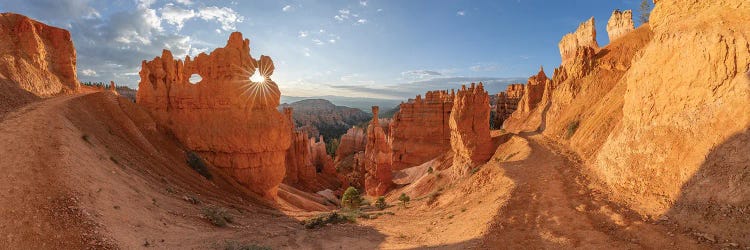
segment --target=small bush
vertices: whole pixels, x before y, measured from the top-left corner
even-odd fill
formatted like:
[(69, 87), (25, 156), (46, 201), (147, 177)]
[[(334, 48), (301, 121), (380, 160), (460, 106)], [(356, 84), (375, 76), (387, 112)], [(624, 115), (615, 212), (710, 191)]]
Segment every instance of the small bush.
[(230, 250), (271, 250), (271, 248), (270, 247), (255, 245), (257, 244), (250, 244), (248, 245), (240, 243), (233, 241), (225, 241), (224, 246), (219, 249)]
[(224, 227), (228, 224), (233, 222), (233, 217), (225, 209), (216, 207), (205, 207), (202, 212), (205, 217), (214, 225), (220, 227)]
[(577, 130), (577, 129), (579, 126), (579, 121), (577, 120), (570, 122), (567, 127), (567, 131), (566, 138), (570, 138), (574, 135)]
[(430, 167), (432, 166), (428, 167), (427, 172), (428, 174), (432, 174), (434, 171), (432, 167)]
[(212, 179), (212, 176), (202, 158), (196, 153), (192, 151), (187, 151), (187, 163), (190, 167), (201, 175), (208, 179)]
[(441, 192), (440, 191), (437, 191), (430, 193), (428, 196), (427, 204), (433, 204), (441, 194)]
[(480, 170), (480, 167), (478, 167), (470, 169), (470, 174), (472, 175), (476, 173)]
[(410, 197), (404, 193), (403, 193), (399, 196), (398, 200), (402, 202), (401, 203), (402, 207), (406, 208), (406, 205), (407, 207), (409, 200), (410, 202)]
[(387, 204), (384, 197), (383, 196), (379, 196), (376, 201), (375, 203), (375, 207), (380, 210), (387, 208)]
[(342, 207), (350, 209), (358, 209), (361, 204), (363, 200), (359, 193), (359, 191), (355, 188), (350, 186), (350, 187), (346, 189), (346, 190), (342, 196), (341, 203)]
[(82, 140), (83, 140), (88, 143), (90, 144), (91, 143), (89, 135), (85, 134), (84, 134), (81, 136)]
[(304, 225), (306, 229), (311, 229), (318, 228), (324, 226), (328, 224), (335, 224), (347, 222), (354, 222), (356, 217), (351, 214), (347, 215), (341, 214), (337, 212), (332, 212), (330, 213), (322, 214), (308, 219), (303, 222), (303, 226)]

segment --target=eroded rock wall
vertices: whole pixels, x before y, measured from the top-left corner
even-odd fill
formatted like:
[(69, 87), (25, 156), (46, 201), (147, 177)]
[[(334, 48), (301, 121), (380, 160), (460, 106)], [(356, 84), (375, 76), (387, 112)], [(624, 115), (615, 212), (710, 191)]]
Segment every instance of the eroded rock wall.
[(11, 13), (1, 13), (0, 18), (0, 36), (4, 37), (0, 41), (0, 79), (4, 82), (32, 93), (41, 97), (47, 97), (62, 93), (70, 93), (78, 91), (80, 83), (77, 78), (76, 67), (76, 53), (69, 31), (47, 25), (22, 15)]
[(467, 173), (469, 169), (485, 162), (491, 157), (494, 149), (491, 140), (489, 124), (490, 109), (489, 100), (489, 96), (485, 90), (482, 83), (475, 85), (473, 82), (470, 87), (462, 86), (462, 89), (456, 92), (449, 123), (451, 131), (451, 149), (454, 155), (453, 173), (457, 176), (461, 176)]
[(390, 126), (390, 133), (393, 143), (393, 170), (399, 170), (419, 165), (432, 159), (450, 150), (450, 134), (449, 118), (453, 105), (453, 101), (455, 94), (447, 91), (430, 91), (425, 94), (425, 98), (419, 95), (405, 103), (400, 104), (400, 110), (394, 115), (393, 120)]
[(632, 10), (619, 11), (621, 10), (614, 10), (607, 24), (607, 31), (610, 43), (613, 41), (634, 30), (635, 28), (632, 16)]
[(367, 142), (364, 157), (364, 166), (365, 172), (364, 185), (367, 195), (374, 196), (380, 196), (385, 194), (393, 186), (392, 177), (392, 157), (391, 142), (381, 126), (378, 116), (379, 109), (376, 105), (372, 107), (373, 119), (367, 129)]
[[(175, 60), (170, 51), (165, 50), (161, 57), (157, 57), (150, 61), (143, 61), (140, 73), (141, 79), (137, 96), (137, 103), (148, 109), (156, 120), (170, 128), (178, 140), (192, 150), (197, 152), (213, 165), (224, 170), (240, 183), (269, 199), (275, 199), (278, 186), (285, 175), (285, 165), (286, 152), (291, 142), (291, 123), (276, 109), (279, 104), (280, 92), (277, 85), (270, 78), (274, 69), (273, 63), (270, 57), (262, 56), (257, 60), (250, 55), (249, 40), (243, 38), (241, 33), (235, 32), (230, 35), (226, 46), (215, 50), (209, 54), (202, 53), (194, 58), (187, 57), (183, 60)], [(265, 79), (261, 82), (250, 82), (250, 78), (257, 71)], [(191, 84), (188, 80), (192, 74), (199, 74), (202, 79), (199, 83)]]

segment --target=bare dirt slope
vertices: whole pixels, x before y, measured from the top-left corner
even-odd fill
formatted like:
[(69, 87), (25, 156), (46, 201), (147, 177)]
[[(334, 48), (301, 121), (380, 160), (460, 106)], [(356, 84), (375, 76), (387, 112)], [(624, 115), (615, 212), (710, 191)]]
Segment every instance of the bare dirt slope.
[[(330, 248), (344, 246), (359, 248), (374, 248), (384, 238), (375, 230), (351, 224), (311, 231), (305, 230), (294, 217), (310, 215), (302, 212), (282, 212), (273, 205), (242, 192), (242, 188), (210, 167), (213, 177), (210, 181), (199, 175), (186, 164), (185, 151), (160, 129), (144, 111), (129, 101), (104, 92), (56, 97), (35, 102), (6, 114), (0, 123), (0, 244), (17, 248), (33, 249), (134, 248), (148, 247), (189, 249), (222, 247), (226, 240), (279, 248)], [(208, 207), (225, 208), (235, 221), (222, 228), (210, 224), (201, 211)], [(198, 200), (197, 205), (189, 200)]]
[(501, 142), (492, 159), (468, 177), (452, 181), (442, 170), (426, 175), (411, 184), (389, 194), (388, 199), (392, 204), (397, 204), (397, 198), (403, 191), (414, 199), (406, 209), (396, 205), (386, 210), (396, 214), (359, 222), (377, 229), (387, 237), (381, 248), (436, 248), (459, 249), (473, 248), (484, 249), (549, 249), (553, 248), (618, 249), (659, 248), (690, 249), (712, 248), (730, 245), (709, 243), (700, 232), (689, 231), (666, 218), (662, 220), (649, 220), (626, 208), (608, 201), (605, 194), (592, 191), (587, 171), (573, 153), (539, 135), (534, 134), (514, 135), (501, 135), (495, 130), (495, 137)]

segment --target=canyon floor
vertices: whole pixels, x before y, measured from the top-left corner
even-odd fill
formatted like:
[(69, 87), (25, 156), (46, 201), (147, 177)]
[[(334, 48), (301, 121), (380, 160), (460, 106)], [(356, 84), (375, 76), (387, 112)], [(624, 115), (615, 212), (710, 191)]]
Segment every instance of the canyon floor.
[[(587, 168), (569, 151), (537, 134), (511, 134), (493, 130), (493, 137), (499, 146), (491, 160), (472, 174), (462, 179), (452, 180), (440, 171), (416, 176), (413, 182), (389, 193), (387, 200), (393, 205), (401, 192), (416, 194), (406, 208), (392, 206), (384, 210), (395, 214), (306, 230), (299, 222), (318, 213), (270, 204), (244, 193), (227, 177), (217, 173), (210, 182), (193, 171), (185, 171), (184, 152), (172, 139), (158, 132), (135, 104), (106, 92), (94, 92), (43, 99), (0, 116), (0, 167), (4, 181), (0, 183), (0, 228), (5, 232), (14, 232), (0, 239), (0, 243), (21, 247), (66, 248), (222, 248), (227, 244), (254, 244), (275, 248), (313, 249), (432, 248), (462, 249), (471, 248), (664, 248), (687, 249), (724, 247), (721, 243), (712, 244), (707, 241), (710, 237), (684, 228), (665, 218), (646, 218), (608, 201), (609, 194), (598, 192), (597, 184), (590, 181)], [(225, 207), (235, 219), (228, 227), (218, 228), (207, 222), (201, 211), (211, 207)]]

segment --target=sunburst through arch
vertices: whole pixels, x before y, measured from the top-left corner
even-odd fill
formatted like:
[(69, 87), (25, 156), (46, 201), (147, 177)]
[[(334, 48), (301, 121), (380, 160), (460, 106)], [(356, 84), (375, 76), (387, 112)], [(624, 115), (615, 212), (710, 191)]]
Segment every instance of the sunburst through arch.
[(245, 103), (252, 109), (256, 107), (256, 105), (260, 107), (266, 107), (271, 106), (277, 103), (280, 97), (280, 91), (277, 85), (270, 77), (273, 73), (274, 69), (273, 63), (269, 57), (265, 56), (261, 56), (261, 58), (250, 65), (250, 70), (238, 66), (234, 66), (239, 75), (239, 92)]

